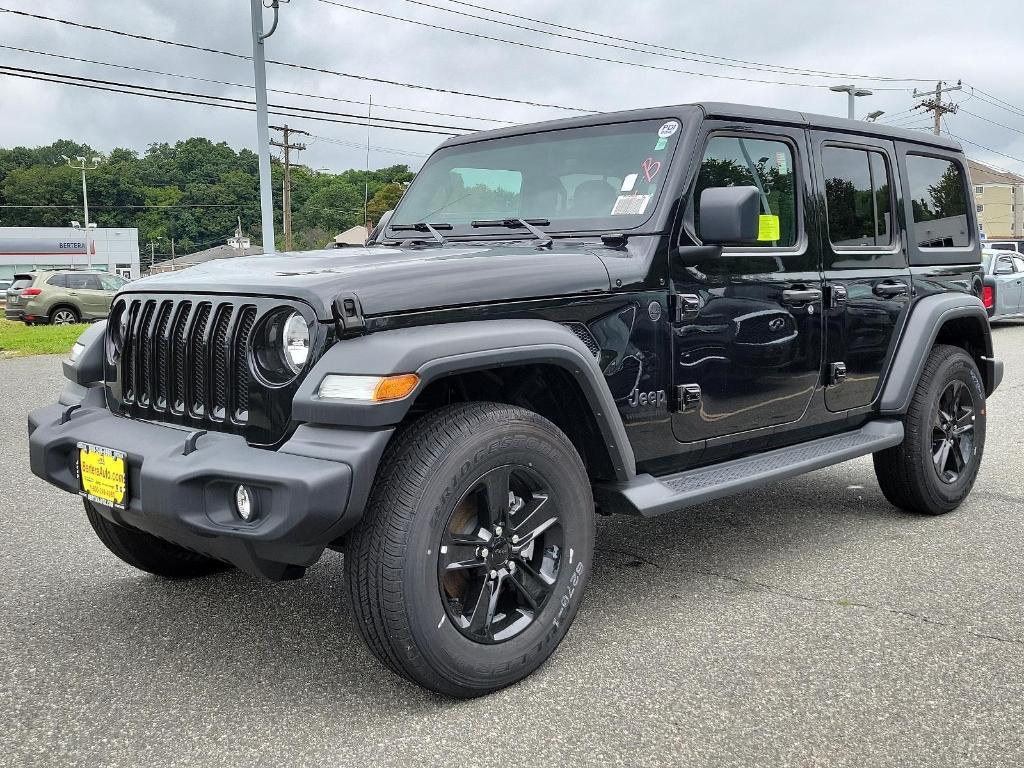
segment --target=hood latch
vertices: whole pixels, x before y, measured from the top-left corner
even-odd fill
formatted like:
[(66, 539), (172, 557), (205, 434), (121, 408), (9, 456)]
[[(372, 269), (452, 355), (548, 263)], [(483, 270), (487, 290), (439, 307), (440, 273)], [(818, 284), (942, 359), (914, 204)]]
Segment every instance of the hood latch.
[(333, 313), (335, 321), (337, 339), (343, 339), (365, 334), (365, 322), (360, 301), (355, 293), (342, 293), (337, 296), (333, 303)]

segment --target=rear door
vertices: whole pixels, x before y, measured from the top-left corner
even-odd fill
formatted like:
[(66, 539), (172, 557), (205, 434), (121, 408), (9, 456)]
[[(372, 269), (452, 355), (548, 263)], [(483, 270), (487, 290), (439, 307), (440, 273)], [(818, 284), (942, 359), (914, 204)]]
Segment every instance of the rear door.
[(66, 277), (68, 291), (67, 293), (83, 318), (93, 319), (106, 316), (109, 312), (110, 296), (103, 288), (98, 275), (89, 273), (80, 274), (68, 273)]
[(882, 376), (909, 311), (912, 285), (905, 246), (897, 213), (900, 188), (894, 143), (884, 140), (815, 130), (812, 134), (819, 194), (824, 200), (825, 219), (821, 231), (826, 299), (826, 406), (833, 413), (871, 404), (876, 396)]
[[(821, 280), (817, 242), (807, 221), (811, 178), (806, 131), (796, 127), (710, 122), (704, 124), (698, 143), (700, 161), (688, 200), (680, 244), (700, 244), (699, 203), (704, 189), (727, 186), (756, 186), (761, 198), (761, 232), (757, 244), (725, 248), (721, 256), (688, 265), (673, 254), (670, 268), (676, 304), (673, 345), (677, 411), (673, 416), (673, 430), (677, 440), (689, 443), (800, 421), (819, 381), (821, 361)], [(688, 390), (689, 405), (679, 402)]]

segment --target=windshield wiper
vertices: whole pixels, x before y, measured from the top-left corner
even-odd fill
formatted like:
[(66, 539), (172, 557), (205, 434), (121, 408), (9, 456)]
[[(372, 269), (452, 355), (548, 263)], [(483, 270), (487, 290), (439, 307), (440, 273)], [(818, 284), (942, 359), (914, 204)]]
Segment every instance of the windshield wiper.
[(449, 230), (453, 229), (452, 225), (447, 223), (439, 223), (431, 224), (424, 222), (419, 222), (415, 224), (403, 224), (391, 225), (389, 228), (393, 231), (412, 231), (427, 232), (439, 243), (443, 246), (447, 244), (447, 240), (440, 234), (439, 229)]
[(535, 237), (540, 241), (539, 247), (552, 247), (553, 243), (553, 239), (546, 233), (537, 227), (550, 225), (550, 221), (546, 219), (539, 219), (527, 220), (520, 218), (508, 218), (510, 219), (492, 220), (480, 220), (471, 222), (471, 226), (475, 228), (494, 227), (498, 227), (515, 228), (524, 227)]

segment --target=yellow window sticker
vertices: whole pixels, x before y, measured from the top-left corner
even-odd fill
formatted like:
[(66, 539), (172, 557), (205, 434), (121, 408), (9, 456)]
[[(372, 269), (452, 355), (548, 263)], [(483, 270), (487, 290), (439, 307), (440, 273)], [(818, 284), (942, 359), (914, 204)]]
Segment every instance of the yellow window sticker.
[(776, 215), (759, 215), (759, 222), (758, 241), (765, 241), (774, 242), (780, 240), (780, 218)]

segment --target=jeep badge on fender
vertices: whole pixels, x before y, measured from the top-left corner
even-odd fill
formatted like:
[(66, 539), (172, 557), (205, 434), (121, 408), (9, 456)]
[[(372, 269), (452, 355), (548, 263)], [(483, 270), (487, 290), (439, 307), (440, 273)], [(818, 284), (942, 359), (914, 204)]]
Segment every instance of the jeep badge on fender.
[(82, 500), (87, 518), (108, 550), (137, 569), (176, 580), (234, 568), (271, 580), (299, 579), (330, 549), (344, 551), (345, 590), (338, 609), (351, 611), (369, 648), (390, 670), (437, 693), (468, 699), (526, 678), (557, 650), (580, 608), (595, 558), (595, 512), (649, 516), (670, 512), (859, 456), (872, 455), (883, 496), (896, 507), (929, 516), (951, 512), (969, 495), (985, 452), (986, 399), (1002, 380), (983, 303), (977, 218), (963, 152), (953, 140), (887, 125), (754, 107), (709, 103), (601, 114), (449, 138), (430, 156), (391, 215), (383, 218), (366, 247), (235, 258), (128, 282), (115, 296), (109, 319), (86, 329), (62, 370), (69, 381), (59, 401), (29, 415), (32, 472)]

